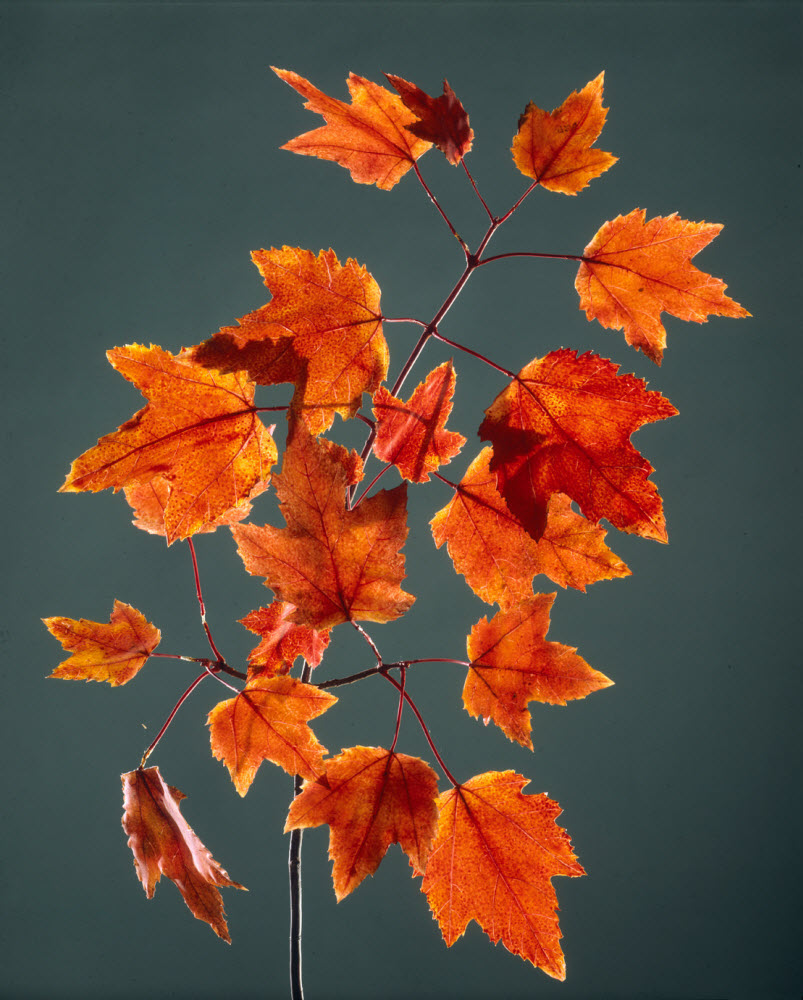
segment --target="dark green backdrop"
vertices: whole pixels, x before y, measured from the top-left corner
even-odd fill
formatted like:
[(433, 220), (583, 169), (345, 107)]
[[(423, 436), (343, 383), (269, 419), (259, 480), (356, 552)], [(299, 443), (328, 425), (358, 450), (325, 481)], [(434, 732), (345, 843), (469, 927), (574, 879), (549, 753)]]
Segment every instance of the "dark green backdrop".
[[(146, 902), (121, 830), (120, 773), (133, 767), (193, 671), (155, 661), (125, 689), (44, 680), (62, 656), (38, 620), (51, 614), (107, 620), (115, 596), (138, 607), (163, 630), (163, 650), (204, 655), (187, 550), (136, 531), (122, 495), (56, 495), (71, 460), (139, 408), (141, 397), (108, 366), (103, 352), (114, 345), (151, 341), (175, 352), (267, 300), (248, 251), (283, 243), (355, 257), (377, 277), (387, 314), (430, 317), (460, 270), (460, 253), (411, 174), (389, 193), (353, 184), (343, 168), (280, 151), (282, 142), (321, 123), (267, 67), (290, 67), (342, 99), (349, 70), (378, 81), (387, 70), (436, 93), (446, 76), (468, 109), (476, 136), (471, 168), (494, 210), (504, 211), (524, 188), (508, 152), (518, 116), (529, 99), (550, 109), (604, 69), (609, 120), (599, 144), (621, 160), (576, 199), (537, 191), (494, 248), (579, 253), (603, 221), (633, 209), (726, 223), (723, 233), (696, 261), (724, 281), (755, 318), (688, 324), (668, 318), (669, 348), (660, 370), (578, 311), (572, 264), (518, 260), (477, 274), (443, 331), (514, 369), (560, 345), (595, 351), (643, 377), (678, 405), (680, 417), (637, 434), (666, 503), (671, 544), (663, 546), (611, 532), (608, 539), (635, 575), (557, 598), (550, 637), (573, 646), (617, 686), (564, 709), (534, 706), (534, 755), (470, 719), (460, 707), (461, 668), (417, 669), (409, 683), (459, 778), (514, 767), (557, 800), (589, 878), (557, 881), (569, 979), (557, 984), (471, 929), (448, 951), (397, 847), (352, 897), (335, 906), (323, 828), (304, 836), (306, 984), (310, 1000), (342, 997), (779, 998), (801, 994), (799, 644), (799, 428), (800, 4), (670, 3), (4, 4), (2, 7), (5, 137), (4, 484), (3, 911), (3, 998), (283, 997), (286, 993), (287, 914), (285, 813), (291, 782), (283, 772), (265, 767), (244, 801), (210, 753), (204, 719), (223, 691), (210, 681), (192, 696), (152, 761), (187, 795), (184, 814), (231, 875), (252, 891), (224, 893), (234, 944), (229, 948), (189, 914), (170, 882)], [(408, 620), (374, 631), (386, 656), (462, 656), (469, 626), (486, 612), (420, 527), (449, 497), (437, 484), (413, 496), (408, 588), (421, 596)], [(254, 640), (234, 621), (270, 597), (258, 580), (245, 576), (226, 533), (197, 542), (211, 625), (229, 659), (242, 659)], [(332, 752), (357, 743), (388, 744), (396, 695), (376, 680), (348, 690), (315, 730)], [(476, 453), (480, 415), (504, 383), (461, 356), (453, 427), (470, 437), (457, 471)], [(476, 241), (485, 221), (460, 172), (431, 152), (421, 166), (466, 238)], [(325, 677), (369, 666), (364, 646), (337, 634)], [(401, 749), (430, 756), (412, 720), (405, 718)], [(396, 325), (388, 331), (397, 364), (412, 342), (413, 330)], [(449, 355), (433, 347), (429, 368)]]

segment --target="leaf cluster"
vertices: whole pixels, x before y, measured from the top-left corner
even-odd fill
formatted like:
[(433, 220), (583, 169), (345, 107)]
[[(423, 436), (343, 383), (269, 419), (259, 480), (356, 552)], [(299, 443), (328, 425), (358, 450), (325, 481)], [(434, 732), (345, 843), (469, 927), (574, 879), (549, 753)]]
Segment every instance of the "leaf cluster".
[[(211, 751), (227, 767), (239, 795), (246, 795), (265, 760), (296, 776), (299, 786), (285, 822), (287, 832), (328, 824), (335, 893), (340, 900), (374, 872), (394, 842), (406, 853), (448, 946), (474, 921), (494, 940), (559, 980), (566, 976), (552, 877), (585, 875), (557, 818), (561, 808), (544, 794), (524, 794), (527, 778), (510, 771), (490, 771), (459, 782), (448, 768), (413, 698), (414, 680), (433, 660), (386, 661), (363, 623), (381, 624), (403, 618), (417, 597), (404, 590), (408, 491), (437, 481), (450, 499), (430, 520), (431, 535), (479, 600), (496, 609), (476, 622), (465, 641), (463, 704), (470, 715), (499, 727), (510, 740), (532, 749), (530, 703), (567, 704), (613, 684), (572, 648), (547, 638), (554, 593), (534, 592), (536, 577), (582, 591), (595, 582), (628, 576), (630, 569), (606, 544), (602, 523), (661, 542), (668, 540), (663, 507), (650, 464), (630, 440), (639, 427), (677, 414), (668, 399), (602, 356), (561, 348), (534, 358), (515, 373), (442, 333), (447, 311), (477, 269), (514, 256), (561, 256), (577, 265), (579, 308), (659, 365), (667, 342), (662, 313), (701, 323), (711, 315), (750, 315), (725, 294), (725, 285), (690, 263), (722, 227), (670, 217), (648, 219), (640, 208), (605, 223), (579, 255), (487, 251), (490, 240), (535, 189), (575, 196), (617, 161), (594, 145), (605, 123), (602, 73), (550, 113), (528, 103), (511, 144), (513, 163), (530, 184), (503, 216), (489, 210), (465, 161), (475, 139), (467, 113), (447, 82), (437, 98), (397, 76), (387, 76), (393, 90), (350, 74), (350, 104), (330, 97), (293, 71), (275, 70), (327, 124), (289, 141), (283, 149), (341, 164), (355, 181), (390, 190), (412, 170), (463, 252), (464, 270), (432, 319), (395, 320), (419, 325), (421, 337), (389, 385), (390, 352), (379, 286), (365, 266), (334, 253), (286, 246), (255, 251), (251, 257), (270, 293), (269, 302), (178, 354), (138, 343), (108, 351), (109, 363), (144, 394), (146, 406), (74, 461), (62, 491), (123, 490), (140, 529), (190, 544), (203, 626), (213, 654), (207, 658), (155, 653), (162, 636), (138, 611), (116, 600), (109, 624), (49, 617), (44, 624), (72, 655), (51, 676), (126, 684), (151, 657), (168, 656), (198, 662), (203, 670), (187, 691), (210, 676), (233, 690), (208, 715)], [(159, 736), (124, 779), (124, 824), (141, 882), (150, 898), (162, 873), (175, 882), (193, 913), (229, 941), (219, 887), (236, 887), (180, 815), (181, 794), (145, 763)], [(260, 638), (242, 672), (221, 656), (207, 624), (192, 537), (224, 527), (231, 532), (246, 571), (263, 579), (273, 598), (240, 621)], [(309, 724), (338, 701), (329, 689), (378, 675), (395, 687), (400, 700), (388, 747), (353, 746), (330, 757)], [(508, 384), (487, 406), (477, 429), (483, 445), (455, 482), (441, 472), (460, 454), (468, 439), (449, 425), (457, 376), (452, 360), (433, 368), (410, 393), (402, 386), (432, 339), (440, 341), (505, 375)], [(469, 248), (424, 180), (418, 161), (433, 147), (464, 172), (487, 216), (488, 229), (477, 247)], [(348, 676), (312, 682), (328, 659), (334, 629), (353, 626), (365, 640), (372, 666)], [(431, 763), (396, 750), (403, 711), (413, 712), (450, 787), (442, 793)], [(330, 438), (335, 418), (363, 420), (367, 437), (360, 455)], [(275, 489), (283, 525), (248, 521), (255, 500)], [(255, 387), (293, 386), (290, 404), (257, 406)], [(265, 413), (285, 412), (288, 436), (281, 457)], [(376, 483), (393, 469), (401, 483), (385, 490)], [(365, 467), (372, 457), (381, 467), (370, 479)]]

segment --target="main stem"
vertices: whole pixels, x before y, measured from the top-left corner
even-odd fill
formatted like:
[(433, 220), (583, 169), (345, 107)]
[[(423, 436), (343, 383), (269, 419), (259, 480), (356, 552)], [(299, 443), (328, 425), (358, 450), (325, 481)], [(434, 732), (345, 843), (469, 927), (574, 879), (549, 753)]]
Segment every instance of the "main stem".
[[(295, 829), (291, 831), (288, 863), (289, 867), (290, 901), (290, 980), (292, 1000), (303, 1000), (302, 965), (301, 939), (302, 921), (301, 849), (303, 829)], [(302, 683), (308, 683), (312, 669), (305, 661), (301, 677)], [(303, 779), (299, 774), (294, 779), (294, 797), (301, 793)]]

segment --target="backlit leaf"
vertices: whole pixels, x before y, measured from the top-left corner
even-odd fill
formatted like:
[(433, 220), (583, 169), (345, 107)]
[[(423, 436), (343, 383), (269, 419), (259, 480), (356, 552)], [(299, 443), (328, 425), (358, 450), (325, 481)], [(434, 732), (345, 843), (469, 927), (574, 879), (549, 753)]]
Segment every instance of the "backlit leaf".
[(660, 320), (661, 313), (666, 312), (686, 321), (706, 322), (709, 314), (740, 318), (750, 316), (746, 309), (724, 294), (727, 286), (723, 281), (697, 269), (690, 260), (717, 236), (723, 227), (719, 224), (689, 222), (674, 214), (645, 221), (646, 210), (636, 209), (629, 214), (605, 223), (585, 249), (575, 283), (581, 306), (589, 320), (597, 319), (605, 328), (624, 329), (626, 342), (660, 365), (666, 342), (666, 331)]
[(162, 639), (160, 631), (147, 621), (140, 611), (116, 599), (109, 623), (105, 624), (82, 619), (78, 620), (64, 617), (44, 618), (43, 622), (51, 633), (71, 655), (48, 676), (62, 679), (106, 681), (113, 687), (125, 684), (137, 674)]
[(451, 460), (465, 444), (465, 438), (458, 433), (444, 429), (451, 410), (455, 383), (455, 373), (451, 362), (446, 362), (430, 372), (406, 403), (381, 387), (375, 392), (373, 408), (377, 421), (373, 451), (380, 460), (395, 464), (405, 479), (420, 483), (429, 481), (429, 473)]
[(550, 496), (562, 492), (576, 502), (584, 516), (594, 523), (604, 518), (621, 530), (666, 542), (667, 538), (661, 498), (649, 477), (654, 468), (631, 445), (629, 438), (641, 425), (676, 415), (677, 411), (660, 393), (646, 390), (646, 383), (632, 375), (618, 375), (618, 366), (593, 354), (561, 349), (527, 364), (487, 410), (479, 435), (492, 443), (494, 453), (489, 467), (496, 473), (498, 487), (510, 510), (536, 539), (544, 535)]
[(435, 144), (452, 164), (456, 166), (471, 148), (474, 133), (470, 127), (468, 115), (447, 81), (443, 81), (443, 94), (437, 98), (433, 98), (415, 85), (397, 76), (385, 74), (390, 83), (399, 93), (405, 106), (418, 117), (418, 121), (406, 126), (406, 130), (423, 139)]
[(144, 484), (159, 476), (172, 486), (164, 509), (163, 524), (168, 544), (179, 538), (188, 538), (261, 490), (278, 455), (272, 437), (255, 412), (253, 401), (254, 385), (241, 374), (218, 374), (195, 364), (185, 352), (175, 356), (156, 346), (129, 345), (106, 352), (111, 365), (139, 388), (150, 402), (116, 431), (100, 439), (97, 445), (75, 460), (61, 491), (97, 491), (111, 487), (116, 491), (131, 484)]
[(485, 773), (439, 796), (439, 818), (437, 832), (421, 887), (449, 947), (463, 934), (469, 922), (474, 919), (494, 943), (501, 941), (505, 947), (558, 980), (565, 980), (565, 962), (560, 945), (556, 895), (550, 880), (554, 875), (579, 876), (586, 874), (574, 855), (568, 834), (554, 822), (562, 809), (545, 795), (523, 795), (522, 790), (529, 780), (511, 771)]
[(231, 528), (247, 571), (266, 578), (264, 583), (273, 590), (278, 599), (296, 605), (290, 617), (296, 623), (322, 630), (343, 622), (361, 620), (387, 622), (403, 616), (415, 599), (400, 588), (404, 574), (404, 557), (399, 553), (407, 537), (406, 502), (406, 483), (368, 498), (351, 510), (346, 508), (346, 490), (356, 464), (344, 448), (311, 436), (300, 424), (286, 449), (281, 475), (274, 478), (287, 528), (280, 529), (270, 526), (236, 525)]
[(323, 713), (337, 701), (335, 697), (316, 687), (286, 676), (268, 678), (258, 676), (248, 682), (243, 691), (234, 698), (221, 702), (208, 715), (212, 754), (224, 763), (240, 796), (246, 794), (261, 763), (266, 760), (277, 764), (290, 774), (311, 778), (323, 773), (323, 756), (327, 750), (317, 740), (307, 723)]
[(295, 624), (289, 619), (296, 606), (285, 602), (273, 601), (270, 606), (256, 609), (239, 621), (247, 628), (263, 638), (249, 655), (249, 680), (258, 675), (267, 677), (287, 673), (298, 657), (302, 657), (313, 668), (320, 663), (330, 638), (327, 630), (319, 631), (310, 627)]
[(510, 739), (532, 749), (531, 724), (527, 704), (531, 701), (563, 706), (569, 700), (582, 698), (613, 683), (579, 656), (573, 648), (546, 639), (551, 606), (556, 595), (538, 594), (508, 609), (502, 610), (489, 621), (484, 617), (474, 625), (467, 641), (468, 656), (471, 662), (463, 691), (464, 706), (470, 715), (498, 725)]
[(245, 371), (258, 385), (271, 385), (289, 382), (296, 384), (292, 408), (315, 434), (330, 428), (336, 413), (344, 419), (354, 417), (362, 402), (362, 393), (372, 393), (384, 379), (388, 368), (388, 349), (382, 330), (379, 287), (367, 270), (351, 258), (342, 266), (332, 249), (315, 255), (310, 251), (286, 246), (280, 249), (254, 251), (252, 257), (273, 297), (268, 304), (239, 319), (237, 326), (225, 327), (193, 351), (193, 358), (201, 365), (223, 372)]
[(377, 84), (351, 73), (347, 80), (352, 104), (346, 104), (323, 93), (304, 78), (294, 72), (271, 67), (277, 75), (307, 99), (305, 107), (324, 116), (326, 125), (292, 139), (281, 148), (295, 152), (337, 162), (348, 169), (354, 182), (378, 185), (379, 189), (390, 190), (411, 167), (415, 161), (431, 147), (431, 143), (418, 137), (405, 127), (416, 122), (417, 116), (407, 108), (398, 96)]
[(570, 195), (576, 194), (617, 161), (617, 157), (592, 147), (603, 127), (608, 110), (602, 107), (602, 97), (604, 73), (595, 78), (579, 92), (573, 92), (560, 107), (548, 113), (530, 102), (519, 121), (519, 126), (511, 149), (516, 166), (523, 174), (536, 180), (546, 189)]
[(484, 448), (473, 462), (457, 487), (453, 499), (430, 521), (435, 544), (440, 548), (445, 541), (456, 571), (464, 576), (471, 589), (484, 601), (506, 607), (532, 596), (534, 576), (544, 574), (559, 585), (584, 591), (586, 586), (600, 580), (629, 575), (629, 569), (604, 543), (605, 531), (572, 510), (569, 498), (562, 494), (554, 494), (551, 498), (543, 536), (537, 542), (510, 512), (496, 485), (496, 475), (489, 470), (492, 448)]
[(333, 881), (338, 902), (354, 890), (367, 875), (373, 875), (391, 843), (398, 843), (419, 871), (425, 867), (436, 824), (437, 777), (431, 767), (421, 759), (387, 751), (381, 748), (359, 746), (350, 748), (326, 761), (326, 776), (305, 782), (302, 792), (292, 802), (284, 832), (327, 824), (331, 827), (329, 855), (333, 862)]

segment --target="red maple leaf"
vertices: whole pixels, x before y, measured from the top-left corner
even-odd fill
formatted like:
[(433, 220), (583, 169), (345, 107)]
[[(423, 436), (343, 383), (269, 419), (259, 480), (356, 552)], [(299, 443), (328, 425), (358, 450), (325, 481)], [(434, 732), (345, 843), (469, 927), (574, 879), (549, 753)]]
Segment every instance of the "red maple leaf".
[(667, 541), (661, 498), (649, 477), (654, 468), (630, 444), (630, 435), (644, 424), (674, 416), (678, 411), (658, 392), (646, 390), (646, 383), (632, 375), (618, 375), (618, 366), (589, 352), (580, 356), (564, 348), (527, 364), (487, 410), (479, 435), (492, 443), (494, 454), (489, 468), (497, 474), (497, 485), (510, 510), (536, 539), (544, 534), (550, 496), (562, 492), (576, 502), (584, 516), (594, 523), (605, 517), (618, 529), (662, 541)]
[(543, 536), (537, 542), (511, 513), (496, 486), (496, 476), (490, 469), (492, 448), (484, 448), (473, 462), (456, 488), (454, 498), (430, 521), (435, 544), (440, 548), (445, 541), (456, 571), (464, 576), (471, 589), (484, 601), (506, 607), (531, 597), (534, 576), (544, 574), (559, 585), (585, 591), (586, 586), (600, 580), (629, 575), (630, 570), (604, 543), (605, 531), (572, 510), (570, 499), (561, 493), (551, 497)]
[(249, 680), (257, 676), (268, 677), (287, 673), (298, 657), (302, 657), (313, 668), (320, 663), (330, 638), (328, 630), (320, 631), (309, 627), (295, 624), (289, 618), (295, 609), (295, 605), (275, 600), (270, 606), (256, 609), (240, 620), (245, 627), (262, 637), (262, 641), (249, 654)]
[(417, 116), (419, 120), (406, 126), (407, 131), (436, 145), (451, 164), (457, 165), (471, 148), (474, 134), (469, 125), (469, 117), (447, 81), (443, 81), (443, 94), (437, 98), (433, 98), (415, 85), (397, 76), (385, 74), (390, 83), (399, 93), (405, 106)]
[(420, 483), (429, 481), (429, 473), (448, 462), (460, 451), (466, 440), (461, 434), (445, 430), (445, 425), (452, 408), (452, 400), (455, 384), (455, 373), (451, 362), (445, 362), (431, 372), (416, 389), (407, 403), (394, 396), (382, 386), (374, 394), (373, 408), (377, 421), (373, 451), (380, 460), (395, 464), (404, 478)]

